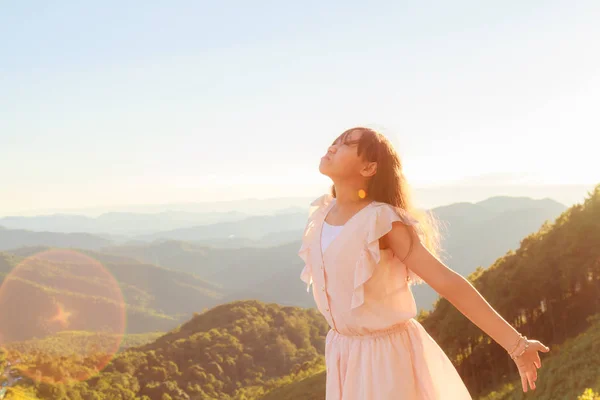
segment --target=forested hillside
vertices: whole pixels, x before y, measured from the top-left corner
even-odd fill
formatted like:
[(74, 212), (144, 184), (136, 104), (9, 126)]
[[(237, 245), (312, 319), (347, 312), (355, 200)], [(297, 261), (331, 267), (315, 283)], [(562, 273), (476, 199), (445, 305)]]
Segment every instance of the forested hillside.
[[(519, 248), (500, 258), (489, 268), (476, 271), (469, 277), (475, 286), (498, 312), (525, 335), (536, 338), (548, 345), (560, 344), (570, 337), (575, 336), (589, 327), (588, 317), (600, 311), (600, 198), (600, 185), (583, 203), (572, 207), (565, 212), (553, 223), (548, 223), (537, 232), (523, 239)], [(442, 298), (431, 313), (421, 320), (424, 326), (454, 362), (472, 393), (481, 394), (514, 377), (515, 371), (505, 351), (465, 317), (446, 300)]]
[[(157, 399), (256, 399), (273, 389), (323, 370), (324, 341), (328, 326), (315, 309), (305, 310), (294, 307), (284, 307), (252, 301), (222, 305), (195, 316), (191, 320), (151, 343), (119, 353), (100, 375), (93, 377), (95, 367), (104, 361), (102, 353), (92, 354), (83, 359), (76, 354), (58, 357), (37, 350), (27, 353), (12, 348), (4, 352), (3, 359), (12, 361), (26, 378), (23, 385), (45, 399), (132, 399), (136, 398)], [(77, 381), (90, 377), (84, 382)]]
[[(149, 343), (120, 352), (114, 358), (101, 351), (91, 352), (84, 358), (73, 355), (57, 358), (39, 349), (30, 352), (32, 341), (26, 347), (6, 349), (4, 358), (13, 362), (20, 360), (17, 367), (26, 378), (18, 386), (45, 399), (198, 399), (237, 399), (291, 400), (324, 399), (324, 338), (329, 328), (317, 310), (267, 304), (254, 300), (228, 303), (197, 314), (189, 321)], [(537, 391), (527, 396), (543, 399), (593, 398), (593, 391), (598, 391), (600, 371), (597, 346), (600, 342), (598, 317), (592, 317), (600, 311), (600, 189), (599, 185), (582, 204), (571, 207), (553, 223), (548, 223), (537, 232), (523, 239), (519, 248), (500, 258), (489, 268), (476, 271), (469, 278), (490, 303), (509, 321), (527, 336), (541, 340), (553, 350), (548, 356), (542, 355), (543, 365)], [(514, 365), (504, 350), (455, 309), (447, 300), (441, 299), (431, 313), (418, 316), (420, 321), (453, 361), (475, 399), (519, 399), (521, 395)], [(107, 363), (106, 367), (98, 375), (94, 369)]]

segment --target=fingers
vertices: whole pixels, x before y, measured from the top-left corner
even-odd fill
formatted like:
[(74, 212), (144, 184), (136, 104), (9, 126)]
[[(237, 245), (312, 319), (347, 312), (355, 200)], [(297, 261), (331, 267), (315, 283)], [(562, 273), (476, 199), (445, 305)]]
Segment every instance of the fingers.
[(537, 340), (536, 346), (539, 350), (545, 353), (546, 353), (550, 351), (549, 347), (545, 346), (545, 345), (538, 341)]
[(546, 353), (550, 351), (550, 348), (549, 347), (542, 344), (543, 348), (542, 351)]
[(527, 378), (525, 373), (522, 373), (521, 376), (522, 387), (524, 392), (527, 392), (528, 388), (528, 385)]
[(536, 388), (535, 384), (535, 380), (530, 376), (529, 375), (527, 379), (529, 384), (529, 385), (532, 390), (535, 390)]
[(530, 373), (531, 379), (534, 383), (534, 386), (537, 379), (538, 377), (537, 370), (534, 366), (531, 371)]
[(536, 367), (535, 362), (531, 360), (529, 361), (522, 360), (521, 364), (517, 365), (521, 379), (522, 384), (524, 393), (525, 391), (526, 393), (529, 389), (534, 390), (536, 389), (536, 383), (538, 376)]
[(528, 386), (532, 390), (536, 389), (535, 383), (537, 379), (537, 372), (535, 368), (528, 368), (524, 367), (520, 372), (521, 380), (524, 392), (528, 392)]
[(539, 356), (538, 351), (540, 351), (546, 353), (550, 351), (549, 347), (545, 346), (545, 345), (538, 341), (536, 344), (535, 360), (534, 363), (535, 364), (537, 368), (541, 368), (541, 360)]
[(538, 352), (548, 353), (550, 349), (539, 341), (536, 341), (530, 348), (531, 351), (532, 347), (534, 351), (522, 356), (519, 361), (515, 360), (520, 374), (523, 391), (527, 392), (530, 387), (532, 391), (536, 389), (536, 383), (538, 376), (537, 369), (541, 367), (541, 360)]

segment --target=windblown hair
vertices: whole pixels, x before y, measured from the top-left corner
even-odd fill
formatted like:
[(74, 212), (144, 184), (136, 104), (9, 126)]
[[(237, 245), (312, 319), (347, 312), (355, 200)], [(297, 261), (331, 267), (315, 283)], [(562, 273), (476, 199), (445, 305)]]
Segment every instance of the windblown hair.
[[(383, 135), (370, 128), (362, 127), (354, 127), (341, 134), (335, 141), (347, 144), (357, 144), (358, 156), (369, 162), (377, 162), (377, 169), (375, 175), (370, 178), (365, 189), (367, 198), (375, 201), (387, 203), (407, 213), (420, 222), (412, 227), (422, 242), (432, 254), (438, 256), (439, 248), (439, 234), (437, 222), (431, 213), (415, 208), (411, 199), (411, 189), (404, 175), (401, 161), (391, 142)], [(358, 131), (362, 133), (360, 139), (353, 141), (348, 140), (349, 134)], [(337, 196), (333, 185), (331, 189), (333, 197)]]

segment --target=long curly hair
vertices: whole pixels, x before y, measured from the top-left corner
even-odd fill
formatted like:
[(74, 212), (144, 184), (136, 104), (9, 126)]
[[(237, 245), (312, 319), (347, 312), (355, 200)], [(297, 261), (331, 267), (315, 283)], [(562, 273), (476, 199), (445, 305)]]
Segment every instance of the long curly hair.
[[(400, 158), (390, 141), (382, 134), (370, 128), (362, 127), (354, 127), (343, 132), (334, 142), (342, 142), (348, 144), (357, 144), (358, 156), (369, 162), (377, 162), (377, 169), (375, 175), (370, 178), (365, 189), (366, 196), (372, 200), (389, 204), (407, 213), (420, 222), (412, 227), (415, 231), (424, 245), (434, 255), (439, 256), (439, 237), (438, 222), (431, 213), (418, 209), (413, 205), (411, 189), (404, 175)], [(350, 134), (358, 131), (362, 133), (360, 139), (353, 141), (347, 140)], [(332, 197), (336, 197), (335, 186), (331, 186)]]

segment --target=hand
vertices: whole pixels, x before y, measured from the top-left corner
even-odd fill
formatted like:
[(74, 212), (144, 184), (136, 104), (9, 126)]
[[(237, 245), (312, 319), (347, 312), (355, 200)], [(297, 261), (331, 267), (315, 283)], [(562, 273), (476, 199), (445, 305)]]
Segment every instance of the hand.
[(546, 353), (550, 350), (547, 346), (536, 340), (527, 340), (528, 347), (523, 354), (515, 358), (514, 360), (517, 366), (521, 379), (523, 391), (527, 392), (529, 386), (533, 391), (536, 388), (535, 383), (537, 379), (537, 369), (541, 368), (541, 361), (538, 352), (540, 351)]

